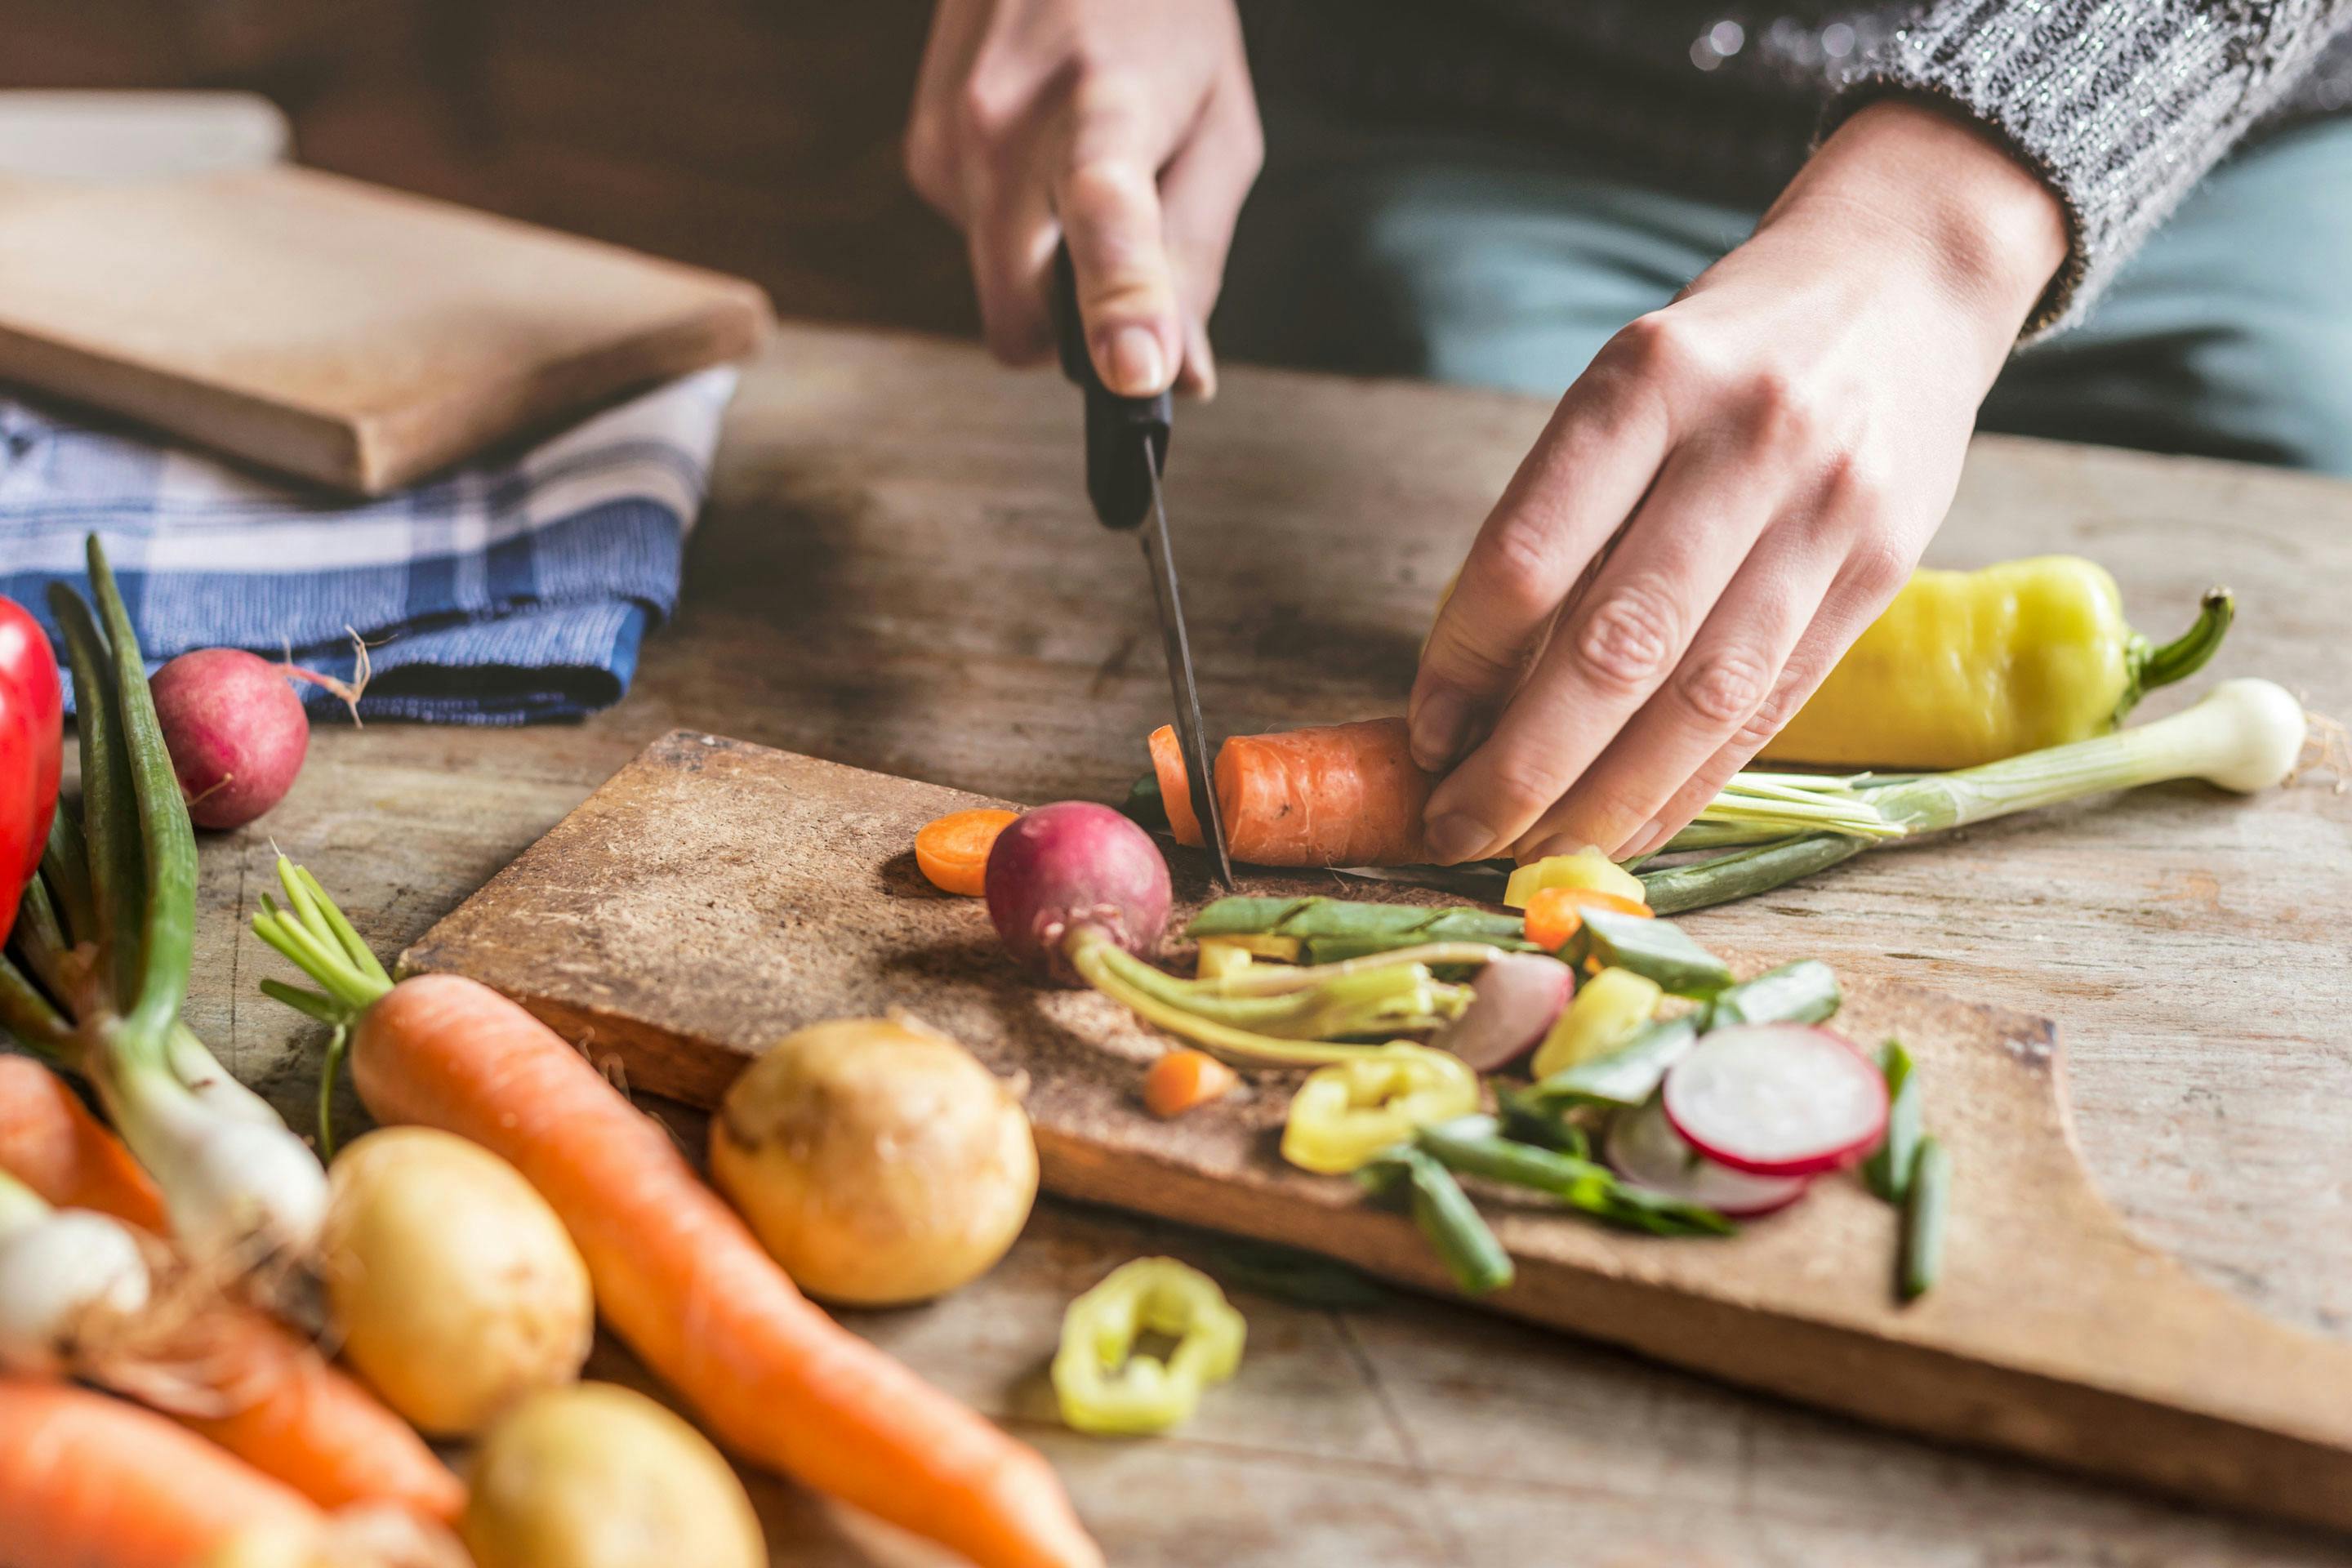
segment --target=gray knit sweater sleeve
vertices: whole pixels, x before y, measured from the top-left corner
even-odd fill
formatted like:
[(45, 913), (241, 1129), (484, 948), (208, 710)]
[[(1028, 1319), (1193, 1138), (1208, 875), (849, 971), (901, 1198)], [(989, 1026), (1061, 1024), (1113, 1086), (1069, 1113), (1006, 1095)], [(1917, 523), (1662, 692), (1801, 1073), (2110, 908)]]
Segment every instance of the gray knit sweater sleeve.
[[(2028, 325), (2029, 335), (2049, 331), (2078, 317), (2124, 258), (2352, 19), (2352, 0), (1937, 0), (1862, 63), (1830, 105), (1823, 133), (1864, 103), (1894, 93), (1943, 100), (1982, 123), (2042, 174), (2066, 207), (2071, 256)], [(2343, 193), (2313, 193), (2313, 200), (2347, 200)]]

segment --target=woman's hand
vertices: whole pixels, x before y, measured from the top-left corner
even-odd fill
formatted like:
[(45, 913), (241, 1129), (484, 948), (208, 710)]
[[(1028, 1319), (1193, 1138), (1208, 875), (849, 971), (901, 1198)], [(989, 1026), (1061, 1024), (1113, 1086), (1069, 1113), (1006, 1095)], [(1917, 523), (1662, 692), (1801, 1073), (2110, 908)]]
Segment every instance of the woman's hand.
[(1819, 152), (1753, 234), (1665, 308), (1630, 323), (1576, 381), (1481, 531), (1424, 652), (1410, 710), (1414, 757), (1432, 772), (1453, 769), (1428, 803), (1428, 844), (1446, 862), (1512, 853), (1526, 858), (1596, 845), (1624, 856), (1649, 852), (1689, 820), (1801, 703), (1905, 581), (1949, 504), (1979, 404), (2068, 247), (2062, 209), (2034, 174), (1970, 127), (1921, 106), (1888, 102), (1860, 110)]
[(1233, 0), (940, 0), (922, 65), (906, 142), (906, 166), (917, 190), (966, 233), (988, 345), (1007, 363), (1035, 363), (1052, 350), (1047, 278), (1057, 239), (1067, 237), (1091, 356), (1107, 386), (1126, 395), (1151, 395), (1174, 384), (1206, 395), (1215, 377), (1205, 332), (1238, 211), (1262, 162), (1262, 136)]

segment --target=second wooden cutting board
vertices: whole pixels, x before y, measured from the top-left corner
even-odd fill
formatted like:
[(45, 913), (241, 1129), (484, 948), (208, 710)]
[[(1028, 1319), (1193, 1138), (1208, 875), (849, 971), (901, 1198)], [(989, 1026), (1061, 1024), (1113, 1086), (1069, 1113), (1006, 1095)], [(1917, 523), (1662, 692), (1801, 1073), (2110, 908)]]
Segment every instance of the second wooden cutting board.
[[(2059, 1041), (2051, 1023), (1890, 983), (1852, 986), (1840, 1026), (1858, 1040), (1900, 1036), (1920, 1063), (1931, 1126), (1952, 1151), (1958, 1173), (1943, 1282), (1922, 1301), (1898, 1308), (1891, 1292), (1893, 1213), (1843, 1177), (1727, 1241), (1661, 1240), (1611, 1232), (1537, 1203), (1486, 1202), (1519, 1268), (1517, 1283), (1482, 1304), (1888, 1426), (2011, 1450), (2235, 1507), (2352, 1529), (2352, 1349), (2275, 1324), (2130, 1238), (2085, 1179), (2067, 1124)], [(463, 973), (513, 995), (598, 1058), (618, 1057), (632, 1086), (709, 1106), (761, 1046), (803, 1023), (905, 1007), (959, 1037), (998, 1073), (1024, 1077), (1048, 1185), (1059, 1192), (1328, 1253), (1383, 1275), (1443, 1291), (1445, 1280), (1410, 1222), (1361, 1202), (1352, 1184), (1286, 1167), (1274, 1148), (1293, 1074), (1258, 1073), (1244, 1092), (1172, 1123), (1151, 1119), (1137, 1099), (1141, 1070), (1164, 1042), (1103, 997), (1035, 989), (1003, 959), (978, 901), (936, 894), (915, 870), (909, 846), (923, 821), (983, 801), (964, 794), (688, 731), (656, 743), (404, 956), (407, 970)], [(1423, 897), (1328, 877), (1252, 879), (1251, 891)], [(1177, 865), (1180, 905), (1206, 893), (1197, 866)]]
[(281, 472), (372, 495), (399, 487), (490, 445), (579, 415), (623, 393), (751, 353), (770, 321), (766, 297), (751, 283), (449, 205), (297, 167), (274, 167), (153, 181), (93, 184), (0, 180), (0, 377), (107, 410)]

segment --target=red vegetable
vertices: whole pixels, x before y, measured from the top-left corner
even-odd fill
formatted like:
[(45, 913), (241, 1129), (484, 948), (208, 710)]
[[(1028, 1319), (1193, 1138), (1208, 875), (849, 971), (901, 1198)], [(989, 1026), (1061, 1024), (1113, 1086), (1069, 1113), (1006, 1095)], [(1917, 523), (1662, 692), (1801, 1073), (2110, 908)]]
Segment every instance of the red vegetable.
[(1705, 1157), (1732, 1169), (1761, 1176), (1802, 1176), (1835, 1168), (1864, 1154), (1885, 1133), (1889, 1102), (1883, 1073), (1845, 1039), (1827, 1029), (1793, 1023), (1721, 1027), (1708, 1032), (1667, 1071), (1662, 1089), (1663, 1109), (1675, 1131)]
[(289, 790), (305, 760), (310, 727), (304, 708), (283, 668), (241, 649), (212, 648), (185, 653), (164, 665), (152, 679), (152, 690), (168, 751), (195, 826), (224, 831), (244, 826), (273, 807)]
[(1066, 937), (1078, 929), (1099, 930), (1127, 952), (1149, 957), (1164, 933), (1171, 896), (1167, 866), (1148, 834), (1123, 814), (1097, 803), (1074, 801), (1047, 805), (1024, 814), (999, 834), (987, 863), (984, 891), (991, 918), (1010, 953), (1038, 974), (1076, 983), (1063, 949)]
[(1574, 992), (1574, 973), (1559, 960), (1545, 955), (1510, 952), (1490, 961), (1472, 982), (1474, 994), (1467, 1009), (1430, 1041), (1434, 1047), (1452, 1052), (1479, 1072), (1493, 1072), (1536, 1048), (1568, 1005)]
[(1752, 1217), (1783, 1208), (1803, 1195), (1812, 1182), (1810, 1176), (1760, 1176), (1732, 1169), (1706, 1159), (1675, 1132), (1654, 1097), (1640, 1107), (1620, 1113), (1612, 1122), (1604, 1147), (1608, 1163), (1629, 1181), (1652, 1191), (1710, 1207), (1731, 1218)]
[(56, 654), (37, 623), (16, 602), (0, 597), (0, 942), (13, 928), (19, 895), (40, 864), (58, 791), (62, 759), (62, 693)]

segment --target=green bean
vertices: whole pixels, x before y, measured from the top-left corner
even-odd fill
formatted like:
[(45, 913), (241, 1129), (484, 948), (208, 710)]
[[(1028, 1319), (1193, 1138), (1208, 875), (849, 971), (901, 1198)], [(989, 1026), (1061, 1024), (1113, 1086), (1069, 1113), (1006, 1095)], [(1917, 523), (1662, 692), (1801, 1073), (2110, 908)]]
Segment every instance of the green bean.
[(1913, 1160), (1905, 1207), (1898, 1291), (1904, 1300), (1915, 1300), (1933, 1287), (1940, 1274), (1948, 1209), (1951, 1161), (1946, 1147), (1933, 1134), (1922, 1137)]

